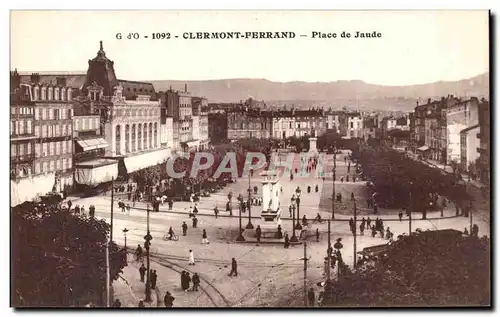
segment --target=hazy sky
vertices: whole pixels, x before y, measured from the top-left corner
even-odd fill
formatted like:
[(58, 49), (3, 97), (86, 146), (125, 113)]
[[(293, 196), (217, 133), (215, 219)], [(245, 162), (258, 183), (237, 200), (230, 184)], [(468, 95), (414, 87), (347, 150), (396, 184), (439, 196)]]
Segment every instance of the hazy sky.
[[(11, 16), (11, 67), (23, 71), (87, 71), (88, 59), (94, 58), (99, 48), (99, 40), (103, 41), (107, 57), (114, 61), (117, 78), (132, 80), (158, 80), (162, 79), (193, 80), (239, 78), (263, 78), (274, 81), (310, 81), (361, 80), (374, 84), (401, 85), (427, 83), (442, 80), (457, 80), (474, 76), (489, 70), (488, 11), (260, 11), (93, 11), (12, 11)], [(294, 39), (182, 40), (183, 32), (222, 32), (226, 31), (294, 31), (298, 37)], [(311, 39), (312, 31), (323, 32), (336, 32), (338, 37), (342, 31), (353, 32), (382, 32), (382, 38), (370, 39)], [(133, 31), (150, 37), (137, 40), (116, 39), (117, 32), (127, 34)], [(152, 40), (151, 33), (167, 32), (180, 37), (167, 40)], [(299, 37), (307, 33), (307, 38)]]

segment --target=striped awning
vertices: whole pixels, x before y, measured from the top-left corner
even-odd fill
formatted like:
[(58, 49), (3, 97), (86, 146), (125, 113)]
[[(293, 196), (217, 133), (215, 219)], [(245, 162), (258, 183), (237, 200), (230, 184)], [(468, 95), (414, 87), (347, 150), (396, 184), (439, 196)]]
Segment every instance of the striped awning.
[(87, 151), (96, 149), (105, 148), (109, 145), (108, 144), (105, 139), (101, 138), (91, 138), (93, 139), (77, 140), (78, 144), (82, 147), (83, 151)]

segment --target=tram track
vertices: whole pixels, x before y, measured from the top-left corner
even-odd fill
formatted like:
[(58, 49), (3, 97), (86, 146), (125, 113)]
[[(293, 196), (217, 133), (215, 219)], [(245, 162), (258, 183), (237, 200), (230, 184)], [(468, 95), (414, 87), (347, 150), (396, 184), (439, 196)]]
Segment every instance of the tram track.
[[(231, 307), (231, 304), (228, 299), (224, 296), (220, 290), (216, 287), (206, 278), (199, 273), (200, 280), (204, 282), (208, 287), (200, 285), (200, 289), (206, 294), (209, 299), (214, 305), (216, 307), (221, 307), (220, 303), (210, 294), (209, 289), (214, 290), (223, 303), (222, 307)], [(190, 272), (191, 274), (195, 273), (188, 268), (181, 265), (171, 261), (172, 260), (180, 260), (177, 258), (170, 259), (168, 256), (155, 255), (151, 255), (151, 260), (162, 266), (170, 269), (180, 274), (184, 271)]]

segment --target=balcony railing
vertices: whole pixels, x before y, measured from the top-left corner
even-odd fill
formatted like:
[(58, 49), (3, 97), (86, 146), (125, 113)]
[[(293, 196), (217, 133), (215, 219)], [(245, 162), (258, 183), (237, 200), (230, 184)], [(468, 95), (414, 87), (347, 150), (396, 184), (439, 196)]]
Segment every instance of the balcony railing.
[(10, 135), (11, 140), (12, 139), (21, 138), (27, 138), (36, 137), (36, 136), (34, 132), (30, 132), (32, 133), (24, 133), (22, 134), (18, 133), (14, 133)]
[(35, 159), (35, 154), (33, 153), (31, 154), (27, 154), (19, 155), (11, 157), (11, 161), (12, 163), (16, 163), (32, 161)]

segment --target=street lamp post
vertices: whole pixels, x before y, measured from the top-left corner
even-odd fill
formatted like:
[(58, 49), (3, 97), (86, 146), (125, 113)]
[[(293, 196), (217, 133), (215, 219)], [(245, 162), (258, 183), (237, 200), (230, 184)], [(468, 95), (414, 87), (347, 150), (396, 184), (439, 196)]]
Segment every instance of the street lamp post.
[(150, 214), (149, 204), (147, 204), (147, 233), (144, 237), (145, 241), (145, 245), (147, 261), (146, 283), (145, 294), (145, 301), (147, 302), (151, 302), (151, 294), (150, 273), (150, 241), (153, 239), (150, 233), (149, 224), (149, 212)]
[(298, 192), (297, 195), (297, 199), (295, 200), (297, 209), (297, 220), (296, 224), (295, 229), (300, 230), (302, 230), (302, 227), (300, 223), (300, 192)]
[(242, 206), (243, 202), (244, 201), (240, 200), (239, 209), (239, 233), (237, 239), (236, 237), (236, 241), (241, 242), (245, 241), (245, 239), (242, 234), (243, 231), (242, 226)]
[(290, 242), (298, 242), (298, 239), (295, 233), (295, 211), (296, 207), (294, 203), (292, 206), (292, 237), (290, 238)]
[[(333, 177), (332, 181), (333, 187), (332, 206), (332, 219), (335, 219), (335, 190), (336, 172), (336, 154), (334, 151), (334, 162), (333, 173)], [(336, 151), (336, 149), (333, 150)]]
[(126, 251), (127, 249), (127, 232), (130, 231), (126, 228), (125, 227), (122, 231), (124, 235), (124, 247)]
[(254, 227), (252, 223), (251, 222), (251, 183), (251, 178), (252, 170), (251, 168), (249, 172), (248, 185), (248, 201), (247, 205), (248, 209), (248, 223), (246, 227), (246, 229), (254, 229)]

